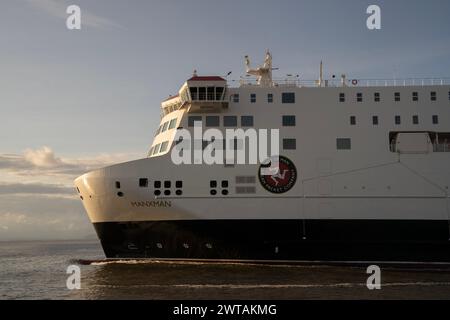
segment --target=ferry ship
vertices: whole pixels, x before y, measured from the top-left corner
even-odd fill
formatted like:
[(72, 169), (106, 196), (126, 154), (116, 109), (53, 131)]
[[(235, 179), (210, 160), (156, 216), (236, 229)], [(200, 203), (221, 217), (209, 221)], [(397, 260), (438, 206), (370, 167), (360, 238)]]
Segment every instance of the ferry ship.
[[(429, 79), (379, 80), (347, 79), (346, 75), (324, 79), (321, 63), (318, 80), (307, 81), (293, 75), (276, 81), (272, 76), (272, 55), (267, 51), (264, 63), (251, 69), (249, 58), (245, 58), (247, 75), (238, 82), (227, 81), (227, 76), (201, 76), (196, 73), (183, 84), (177, 93), (162, 102), (160, 124), (146, 158), (111, 166), (84, 174), (75, 180), (75, 186), (90, 219), (94, 226), (107, 258), (139, 258), (255, 261), (391, 261), (450, 262), (450, 79)], [(223, 131), (234, 128), (279, 130), (279, 166), (282, 171), (269, 177), (261, 172), (268, 164), (174, 164), (170, 154), (178, 144), (177, 132), (182, 129), (192, 131), (198, 121), (206, 129), (213, 128)], [(246, 141), (239, 141), (234, 148), (246, 148)], [(201, 141), (203, 148), (212, 141)]]

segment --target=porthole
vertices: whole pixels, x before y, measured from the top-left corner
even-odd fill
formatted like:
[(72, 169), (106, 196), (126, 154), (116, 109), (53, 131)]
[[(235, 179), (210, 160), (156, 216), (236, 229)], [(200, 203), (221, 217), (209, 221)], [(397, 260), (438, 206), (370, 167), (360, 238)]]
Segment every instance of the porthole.
[(210, 191), (210, 194), (214, 196), (217, 194), (217, 191), (214, 189)]
[(227, 191), (229, 190), (222, 190), (222, 195), (226, 196), (226, 194), (227, 196), (229, 192)]
[(80, 196), (80, 199), (83, 200), (84, 200), (83, 196)]
[(176, 190), (176, 194), (177, 196), (181, 196), (182, 194), (182, 190)]
[(118, 192), (117, 195), (119, 197), (123, 197), (124, 196), (123, 192)]
[(161, 191), (159, 190), (155, 190), (154, 193), (155, 196), (160, 196), (161, 195)]
[(165, 196), (170, 196), (171, 195), (171, 191), (169, 190), (165, 190), (164, 193)]

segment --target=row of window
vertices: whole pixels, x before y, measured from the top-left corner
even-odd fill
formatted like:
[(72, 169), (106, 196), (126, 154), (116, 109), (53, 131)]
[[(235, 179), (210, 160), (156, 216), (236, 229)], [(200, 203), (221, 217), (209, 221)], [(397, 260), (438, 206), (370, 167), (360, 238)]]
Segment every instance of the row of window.
[[(238, 116), (223, 116), (223, 127), (238, 127)], [(220, 116), (206, 116), (205, 123), (206, 127), (216, 127), (220, 126)], [(282, 117), (282, 126), (296, 126), (296, 115), (286, 115)], [(241, 123), (241, 127), (254, 127), (254, 120), (253, 116), (240, 116)], [(193, 127), (195, 122), (198, 121), (202, 122), (202, 116), (188, 116), (188, 126)]]
[[(379, 92), (375, 92), (373, 96), (373, 98), (375, 102), (379, 102), (381, 101), (381, 97)], [(412, 101), (416, 102), (419, 101), (419, 93), (417, 92), (412, 92)], [(430, 100), (433, 101), (437, 101), (437, 94), (435, 91), (431, 91), (433, 92), (430, 92)], [(394, 101), (397, 102), (401, 101), (401, 96), (400, 92), (395, 92), (394, 95)], [(356, 96), (356, 101), (359, 102), (363, 102), (363, 93), (357, 93)], [(346, 100), (346, 94), (344, 93), (340, 93), (339, 96), (339, 101), (341, 102), (345, 102)], [(450, 91), (449, 93), (449, 101), (450, 99)]]
[(169, 141), (165, 141), (156, 145), (151, 148), (148, 154), (148, 156), (156, 155), (156, 154), (164, 152), (167, 150), (169, 143)]
[[(413, 115), (412, 118), (412, 122), (414, 125), (418, 125), (419, 123), (419, 116), (417, 115)], [(431, 121), (432, 119), (432, 124), (436, 125), (439, 124), (439, 119), (438, 115), (433, 115)], [(394, 119), (394, 122), (396, 125), (400, 125), (401, 123), (401, 117), (400, 115), (396, 115)], [(379, 117), (377, 116), (372, 116), (372, 124), (375, 125), (379, 125)], [(356, 116), (350, 116), (350, 125), (356, 125)]]
[[(295, 93), (291, 92), (286, 92), (282, 93), (281, 98), (282, 103), (287, 104), (294, 104), (296, 100), (295, 99)], [(230, 96), (232, 102), (235, 103), (239, 103), (240, 101), (240, 95), (238, 94), (234, 94)], [(267, 103), (273, 103), (274, 101), (274, 97), (273, 93), (268, 93), (266, 97), (267, 101)], [(251, 93), (250, 96), (250, 103), (256, 103), (257, 101), (257, 96), (255, 93)]]
[(155, 136), (156, 135), (158, 135), (158, 134), (166, 131), (167, 130), (174, 129), (176, 125), (177, 121), (177, 119), (176, 118), (161, 124), (161, 125), (156, 132)]
[(189, 88), (190, 92), (191, 98), (194, 101), (202, 101), (206, 100), (209, 101), (213, 101), (215, 100), (219, 101), (223, 100), (224, 87), (191, 87)]
[[(154, 181), (153, 186), (155, 190), (154, 191), (154, 195), (159, 197), (162, 193), (161, 188), (164, 187), (164, 195), (167, 196), (171, 196), (171, 192), (172, 182), (167, 180), (163, 182), (161, 181)], [(175, 184), (175, 188), (178, 189), (174, 192), (177, 196), (181, 196), (182, 194), (183, 182), (181, 181), (176, 181)], [(149, 185), (149, 180), (146, 178), (140, 178), (139, 181), (139, 187), (143, 188), (147, 188)]]
[[(223, 116), (223, 127), (238, 127), (238, 116)], [(205, 123), (206, 127), (216, 127), (220, 126), (220, 116), (206, 116)], [(254, 126), (254, 120), (253, 116), (240, 116), (241, 123), (241, 127), (250, 127)], [(195, 122), (198, 121), (202, 122), (202, 116), (188, 116), (188, 126), (193, 127)]]

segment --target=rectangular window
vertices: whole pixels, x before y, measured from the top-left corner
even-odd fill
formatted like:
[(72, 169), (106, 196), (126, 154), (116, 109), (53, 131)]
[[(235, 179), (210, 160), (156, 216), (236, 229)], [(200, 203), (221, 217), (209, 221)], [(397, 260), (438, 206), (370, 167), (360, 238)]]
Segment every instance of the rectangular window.
[(221, 183), (222, 188), (228, 188), (228, 184), (229, 185), (227, 180), (223, 180)]
[(337, 146), (337, 150), (350, 150), (351, 148), (351, 139), (349, 138), (337, 138), (336, 142)]
[(216, 127), (220, 126), (220, 117), (218, 116), (206, 116), (206, 127)]
[(211, 180), (210, 183), (210, 188), (217, 188), (217, 181), (213, 180)]
[(154, 188), (157, 189), (161, 188), (161, 181), (154, 181)]
[(183, 182), (181, 181), (176, 181), (176, 185), (175, 183), (176, 188), (180, 189), (183, 188)]
[(283, 139), (283, 149), (286, 150), (296, 150), (296, 139)]
[(139, 181), (139, 186), (142, 187), (148, 187), (148, 179), (146, 178), (140, 178)]
[(161, 144), (160, 152), (165, 152), (167, 149), (168, 145), (168, 141), (166, 141)]
[(254, 176), (236, 176), (236, 184), (252, 184), (256, 183), (256, 177)]
[(414, 101), (418, 101), (418, 92), (413, 92), (412, 95), (412, 100)]
[(380, 102), (380, 93), (379, 92), (375, 92), (374, 95), (374, 101), (376, 102)]
[(239, 94), (234, 94), (232, 97), (233, 104), (234, 103), (239, 103)]
[(345, 93), (340, 93), (339, 96), (339, 101), (341, 102), (345, 102)]
[(224, 127), (237, 127), (237, 117), (235, 116), (224, 116), (223, 119), (224, 123)]
[(419, 116), (417, 115), (413, 115), (412, 120), (413, 120), (413, 124), (415, 125), (418, 125), (419, 123)]
[(170, 121), (169, 128), (170, 129), (171, 129), (175, 128), (177, 121), (177, 119), (173, 119)]
[(395, 92), (395, 102), (399, 102), (401, 100), (400, 96), (400, 92)]
[(350, 116), (350, 125), (356, 125), (356, 117), (354, 116)]
[(282, 93), (282, 103), (291, 103), (291, 104), (295, 103), (295, 93), (291, 92), (286, 92)]
[(357, 102), (362, 102), (363, 101), (363, 97), (362, 93), (357, 93)]
[(267, 99), (268, 103), (273, 103), (273, 95), (274, 94), (270, 93), (267, 95)]
[(192, 101), (194, 101), (198, 100), (198, 92), (197, 87), (190, 87), (190, 93)]
[(199, 88), (198, 100), (202, 101), (205, 100), (206, 100), (206, 87), (199, 87), (198, 90)]
[(116, 189), (120, 189), (121, 187), (120, 181), (116, 181), (115, 184)]
[(282, 122), (283, 126), (296, 126), (296, 117), (293, 115), (286, 115), (282, 117)]
[(207, 100), (212, 101), (214, 100), (215, 96), (214, 87), (207, 87)]
[(252, 103), (256, 103), (256, 94), (251, 94), (250, 97), (250, 102)]
[(401, 117), (398, 115), (396, 115), (395, 118), (395, 123), (396, 125), (400, 125), (401, 123)]
[(224, 87), (216, 87), (215, 89), (216, 99), (214, 100), (219, 100), (217, 101), (223, 100)]
[(190, 127), (194, 127), (194, 122), (199, 121), (201, 122), (202, 120), (202, 116), (189, 116), (188, 119), (188, 126)]
[(241, 126), (244, 127), (253, 127), (254, 125), (254, 121), (253, 116), (241, 116)]
[(160, 144), (157, 144), (154, 148), (153, 155), (157, 154), (159, 152)]
[(449, 102), (450, 100), (450, 90), (448, 94)]
[(439, 122), (438, 115), (433, 115), (432, 118), (432, 123), (434, 124), (438, 124)]
[(163, 125), (163, 127), (161, 131), (161, 132), (165, 132), (167, 130), (169, 123), (170, 122), (165, 122)]
[(378, 116), (373, 116), (372, 119), (373, 125), (378, 125), (379, 123), (379, 121)]
[(432, 92), (431, 91), (430, 96), (431, 101), (436, 101), (437, 99), (437, 97), (436, 92)]
[(167, 188), (171, 188), (171, 181), (164, 181), (164, 188), (169, 189)]

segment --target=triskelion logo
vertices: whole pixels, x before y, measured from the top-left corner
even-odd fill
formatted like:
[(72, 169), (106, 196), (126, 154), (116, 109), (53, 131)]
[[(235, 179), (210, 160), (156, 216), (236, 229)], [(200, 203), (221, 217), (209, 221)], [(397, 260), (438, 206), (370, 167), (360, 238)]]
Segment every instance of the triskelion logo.
[[(295, 166), (293, 162), (289, 159), (283, 156), (278, 156), (279, 166), (279, 170), (272, 175), (263, 175), (261, 171), (263, 167), (264, 168), (269, 168), (272, 162), (264, 163), (260, 166), (259, 173), (259, 179), (261, 184), (266, 190), (270, 192), (279, 194), (288, 192), (295, 185), (297, 177), (297, 171)], [(271, 161), (275, 161), (276, 158), (272, 158)]]

